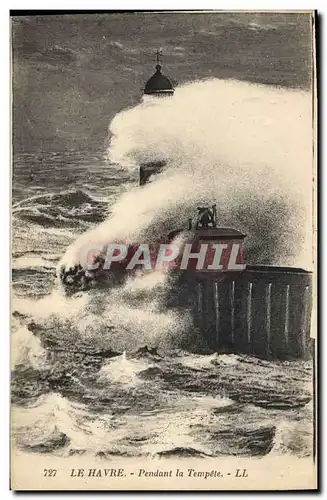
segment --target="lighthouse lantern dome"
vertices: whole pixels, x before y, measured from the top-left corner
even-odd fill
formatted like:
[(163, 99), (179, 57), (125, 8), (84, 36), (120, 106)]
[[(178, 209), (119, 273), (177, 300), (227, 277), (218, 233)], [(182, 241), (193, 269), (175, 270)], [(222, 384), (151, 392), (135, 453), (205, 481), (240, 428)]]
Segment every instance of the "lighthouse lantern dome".
[(157, 50), (157, 64), (155, 68), (156, 70), (154, 74), (149, 78), (145, 85), (144, 92), (145, 95), (164, 96), (174, 95), (174, 89), (172, 84), (168, 77), (164, 76), (161, 71), (162, 67), (159, 63), (159, 57), (161, 54), (161, 52)]

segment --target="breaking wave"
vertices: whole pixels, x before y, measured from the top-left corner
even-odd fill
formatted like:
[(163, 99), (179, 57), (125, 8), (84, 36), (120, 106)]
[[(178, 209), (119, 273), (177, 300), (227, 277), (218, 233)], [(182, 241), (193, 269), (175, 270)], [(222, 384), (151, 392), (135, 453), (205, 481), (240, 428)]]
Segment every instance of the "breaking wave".
[(165, 161), (166, 169), (146, 186), (135, 188), (122, 195), (113, 207), (110, 217), (97, 227), (83, 234), (68, 250), (63, 260), (65, 266), (75, 265), (81, 248), (90, 241), (105, 244), (109, 242), (139, 240), (151, 241), (166, 234), (173, 228), (185, 227), (187, 219), (193, 216), (198, 205), (217, 203), (219, 225), (235, 227), (248, 235), (245, 247), (247, 262), (255, 264), (295, 265), (310, 268), (312, 260), (310, 252), (311, 214), (311, 192), (308, 188), (312, 175), (311, 137), (312, 133), (310, 95), (304, 91), (280, 89), (234, 81), (222, 81), (213, 79), (188, 84), (178, 88), (171, 99), (144, 98), (142, 104), (117, 114), (110, 126), (112, 137), (108, 153), (110, 160), (130, 169), (142, 164), (155, 161)]
[(78, 224), (87, 227), (84, 223), (99, 222), (105, 218), (107, 211), (107, 204), (102, 201), (98, 201), (82, 190), (71, 190), (58, 193), (54, 193), (34, 196), (16, 203), (13, 207), (13, 215), (23, 220), (28, 221), (46, 227), (69, 227)]

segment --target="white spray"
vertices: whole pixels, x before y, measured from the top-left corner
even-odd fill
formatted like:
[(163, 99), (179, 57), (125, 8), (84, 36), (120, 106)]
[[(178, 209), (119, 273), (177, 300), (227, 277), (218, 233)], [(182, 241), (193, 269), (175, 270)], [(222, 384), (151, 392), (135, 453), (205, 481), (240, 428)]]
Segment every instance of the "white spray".
[(112, 135), (109, 153), (110, 159), (129, 169), (150, 161), (166, 160), (166, 170), (145, 187), (136, 187), (123, 195), (113, 207), (111, 216), (102, 224), (81, 236), (68, 250), (63, 262), (68, 266), (76, 263), (81, 248), (92, 242), (103, 244), (116, 241), (150, 241), (183, 224), (191, 216), (199, 203), (217, 203), (219, 223), (225, 226), (230, 225), (247, 233), (247, 260), (253, 264), (296, 265), (311, 268), (311, 213), (312, 139), (311, 102), (310, 95), (304, 91), (280, 89), (240, 82), (212, 80), (191, 83), (176, 89), (174, 97), (164, 99), (146, 98), (137, 106), (119, 113), (109, 126)]
[[(69, 266), (78, 263), (81, 249), (91, 243), (106, 244), (118, 241), (153, 243), (157, 237), (161, 238), (176, 228), (183, 227), (189, 217), (194, 215), (197, 205), (217, 203), (219, 224), (234, 227), (246, 233), (246, 261), (253, 264), (296, 265), (309, 269), (311, 264), (311, 198), (312, 146), (311, 102), (309, 94), (302, 91), (279, 89), (231, 81), (208, 80), (189, 84), (177, 89), (174, 96), (168, 99), (145, 99), (138, 106), (119, 113), (109, 126), (112, 135), (109, 157), (123, 168), (134, 168), (141, 163), (158, 160), (165, 160), (167, 168), (144, 187), (137, 186), (124, 194), (111, 209), (111, 215), (103, 223), (79, 237), (68, 249), (60, 265)], [(129, 278), (125, 285), (117, 289), (84, 293), (82, 304), (63, 317), (54, 310), (53, 319), (54, 325), (64, 336), (76, 334), (85, 340), (90, 337), (93, 345), (95, 339), (102, 344), (120, 350), (132, 348), (142, 345), (179, 345), (185, 325), (189, 320), (185, 314), (166, 310), (161, 299), (167, 292), (169, 280), (163, 271), (152, 276), (144, 275)], [(68, 309), (77, 300), (65, 298)]]

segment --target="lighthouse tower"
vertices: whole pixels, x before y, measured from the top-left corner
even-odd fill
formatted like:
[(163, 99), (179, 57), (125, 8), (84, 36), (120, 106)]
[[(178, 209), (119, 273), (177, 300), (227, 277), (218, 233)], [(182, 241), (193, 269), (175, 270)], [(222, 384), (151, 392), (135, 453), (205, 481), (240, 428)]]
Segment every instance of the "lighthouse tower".
[[(156, 63), (155, 72), (147, 81), (143, 90), (145, 96), (150, 96), (154, 99), (172, 97), (174, 94), (174, 90), (173, 85), (169, 78), (164, 75), (163, 76), (160, 58), (162, 58), (162, 51), (157, 49), (156, 56)], [(140, 178), (139, 176), (140, 185), (144, 185), (149, 181), (151, 176), (160, 173), (163, 169), (165, 165), (164, 159), (159, 161), (155, 161), (140, 165)]]

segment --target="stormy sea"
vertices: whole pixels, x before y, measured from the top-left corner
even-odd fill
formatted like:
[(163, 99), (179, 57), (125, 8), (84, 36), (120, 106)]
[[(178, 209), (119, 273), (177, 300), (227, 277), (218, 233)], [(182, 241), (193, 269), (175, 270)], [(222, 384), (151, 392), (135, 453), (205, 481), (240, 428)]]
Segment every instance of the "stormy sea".
[(23, 453), (56, 455), (62, 457), (81, 455), (110, 459), (117, 456), (155, 458), (176, 457), (264, 456), (268, 454), (306, 456), (312, 455), (312, 361), (269, 361), (242, 354), (200, 353), (183, 336), (183, 320), (161, 306), (158, 299), (163, 282), (140, 277), (131, 279), (122, 290), (82, 290), (71, 295), (64, 292), (58, 279), (57, 269), (67, 251), (81, 235), (110, 220), (112, 208), (137, 188), (138, 174), (134, 169), (122, 169), (118, 163), (108, 159), (107, 151), (96, 153), (70, 150), (62, 153), (15, 154), (13, 174), (12, 317), (12, 437), (16, 449)]

